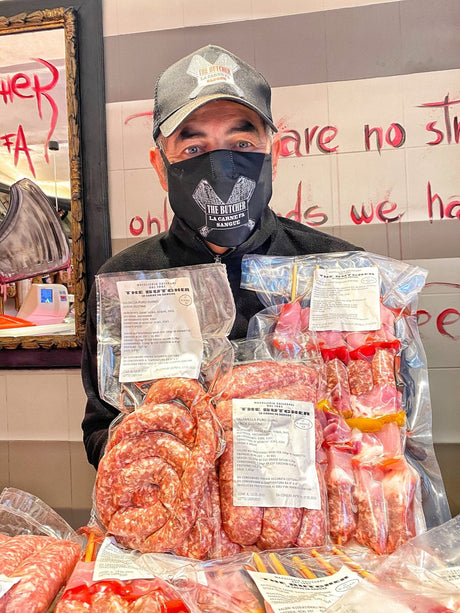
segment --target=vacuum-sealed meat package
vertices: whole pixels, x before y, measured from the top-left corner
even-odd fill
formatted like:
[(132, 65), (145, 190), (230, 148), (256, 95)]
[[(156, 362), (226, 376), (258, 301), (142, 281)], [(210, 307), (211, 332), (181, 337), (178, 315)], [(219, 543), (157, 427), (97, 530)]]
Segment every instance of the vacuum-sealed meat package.
[(292, 257), (244, 256), (242, 268), (242, 288), (256, 291), (265, 308), (249, 322), (248, 339), (262, 339), (282, 357), (295, 355), (316, 365), (319, 379), (317, 410), (322, 413), (323, 427), (322, 451), (325, 455), (324, 468), (328, 506), (329, 538), (336, 543), (358, 542), (378, 553), (390, 553), (413, 536), (450, 518), (448, 503), (432, 444), (430, 395), (426, 360), (417, 325), (417, 300), (426, 278), (426, 271), (416, 266), (367, 252), (346, 252)]
[(215, 461), (223, 446), (222, 428), (213, 413), (211, 399), (222, 391), (230, 375), (233, 362), (233, 348), (228, 337), (234, 318), (234, 302), (224, 267), (221, 263), (168, 270), (101, 275), (97, 278), (98, 298), (98, 336), (99, 380), (101, 395), (122, 412), (112, 424), (104, 455), (99, 463), (94, 492), (95, 517), (104, 530), (125, 547), (142, 551), (173, 552), (178, 555), (202, 559), (212, 556), (220, 537), (216, 531), (215, 510), (220, 504), (215, 498)]
[(5, 488), (0, 495), (0, 533), (4, 536), (0, 541), (0, 612), (11, 613), (46, 613), (60, 590), (65, 584), (80, 557), (83, 539), (51, 508), (34, 495), (15, 488)]
[(240, 550), (248, 547), (262, 550), (301, 546), (319, 546), (324, 544), (327, 536), (326, 492), (323, 467), (325, 458), (321, 448), (323, 434), (321, 418), (316, 409), (319, 383), (319, 371), (311, 363), (288, 358), (277, 360), (275, 355), (262, 343), (235, 341), (235, 364), (231, 378), (220, 396), (213, 399), (216, 416), (224, 430), (225, 448), (217, 463), (222, 531), (231, 546)]

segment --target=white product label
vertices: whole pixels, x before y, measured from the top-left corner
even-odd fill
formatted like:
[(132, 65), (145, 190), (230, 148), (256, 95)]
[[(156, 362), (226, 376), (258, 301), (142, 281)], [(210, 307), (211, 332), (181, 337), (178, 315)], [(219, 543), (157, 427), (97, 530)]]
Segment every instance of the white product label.
[(377, 266), (352, 269), (339, 269), (319, 268), (315, 270), (311, 301), (309, 328), (316, 331), (332, 330), (337, 331), (357, 331), (376, 330), (380, 328), (380, 291), (379, 276)]
[(113, 537), (106, 537), (99, 550), (96, 558), (93, 576), (94, 581), (109, 579), (127, 580), (134, 579), (149, 579), (155, 577), (152, 573), (144, 568), (138, 567), (137, 560), (141, 554), (133, 551), (124, 549), (118, 545)]
[(17, 583), (20, 581), (20, 577), (18, 578), (10, 578), (2, 574), (0, 574), (0, 599)]
[(314, 579), (304, 579), (296, 577), (248, 571), (265, 600), (269, 603), (274, 613), (319, 613), (324, 611), (361, 580), (359, 576), (346, 567), (342, 567), (338, 572), (330, 576)]
[(454, 584), (458, 588), (460, 589), (460, 567), (450, 567), (438, 570), (434, 573), (440, 577)]
[(189, 278), (122, 281), (117, 283), (121, 310), (121, 360), (119, 382), (131, 382), (170, 377), (198, 378), (203, 350), (203, 343), (191, 285)]
[(308, 402), (272, 399), (233, 399), (234, 506), (293, 507), (301, 507), (320, 510), (321, 504), (319, 487), (315, 464), (315, 420), (313, 404)]

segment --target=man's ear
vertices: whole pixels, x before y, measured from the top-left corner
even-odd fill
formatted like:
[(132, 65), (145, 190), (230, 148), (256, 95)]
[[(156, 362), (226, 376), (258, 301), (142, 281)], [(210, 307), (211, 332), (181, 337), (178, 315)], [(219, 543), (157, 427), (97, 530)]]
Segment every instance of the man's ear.
[(281, 142), (280, 138), (279, 133), (275, 133), (273, 137), (271, 152), (272, 160), (272, 180), (274, 180), (276, 176), (278, 163), (279, 158), (281, 149)]
[(161, 185), (163, 189), (167, 192), (168, 188), (167, 174), (165, 166), (158, 147), (152, 147), (150, 150), (150, 161), (156, 172)]

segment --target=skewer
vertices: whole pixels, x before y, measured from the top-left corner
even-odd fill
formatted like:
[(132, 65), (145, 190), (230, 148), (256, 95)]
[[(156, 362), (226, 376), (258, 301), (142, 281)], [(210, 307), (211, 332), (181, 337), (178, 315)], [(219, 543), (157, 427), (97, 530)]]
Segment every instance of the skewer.
[(95, 535), (92, 531), (88, 537), (87, 543), (85, 551), (84, 562), (89, 562), (93, 561), (93, 557), (95, 546)]
[(354, 570), (363, 577), (368, 579), (374, 582), (378, 582), (377, 577), (368, 571), (361, 567), (358, 563), (354, 561), (347, 555), (341, 550), (336, 547), (332, 547), (332, 552), (342, 558), (352, 570)]
[(316, 576), (306, 565), (298, 556), (293, 556), (292, 560), (295, 565), (296, 565), (303, 577), (308, 579), (312, 579), (316, 578)]
[(310, 553), (311, 553), (311, 555), (317, 559), (319, 563), (326, 572), (330, 575), (337, 573), (337, 569), (324, 559), (321, 555), (316, 549), (312, 549)]
[(270, 553), (269, 556), (270, 561), (277, 572), (279, 574), (287, 576), (290, 576), (290, 573), (286, 570), (281, 562), (275, 553)]
[(253, 553), (253, 558), (257, 571), (265, 573), (269, 572), (266, 566), (258, 553)]

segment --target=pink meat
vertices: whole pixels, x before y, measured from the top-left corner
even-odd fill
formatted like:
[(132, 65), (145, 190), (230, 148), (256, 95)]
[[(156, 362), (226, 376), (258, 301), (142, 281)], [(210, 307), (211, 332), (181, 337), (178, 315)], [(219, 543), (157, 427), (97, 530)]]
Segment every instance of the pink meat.
[(303, 509), (300, 529), (296, 541), (295, 545), (299, 547), (318, 547), (326, 544), (328, 529), (327, 491), (322, 469), (317, 461), (316, 468), (320, 490), (321, 505), (321, 509)]
[(222, 517), (222, 524), (226, 534), (231, 541), (243, 546), (255, 544), (258, 539), (262, 530), (263, 509), (259, 507), (241, 506), (234, 506), (233, 501), (233, 436), (232, 432), (225, 432), (226, 446), (224, 451), (220, 459), (219, 472), (219, 481)]
[(50, 537), (46, 537), (37, 535), (17, 535), (6, 540), (0, 544), (0, 574), (8, 576), (14, 571), (31, 555), (39, 551), (49, 544), (54, 541)]
[(366, 393), (371, 391), (373, 387), (372, 368), (371, 363), (364, 359), (349, 360), (350, 361), (347, 367), (350, 393), (356, 395)]
[(28, 557), (23, 564), (10, 574), (11, 577), (20, 577), (21, 581), (13, 586), (2, 598), (0, 610), (6, 613), (45, 613), (62, 586), (65, 584), (78, 560), (81, 550), (80, 545), (74, 542), (54, 540), (36, 553)]
[(401, 392), (391, 385), (375, 385), (370, 392), (356, 396), (351, 396), (352, 408), (352, 413), (353, 417), (379, 417), (385, 415), (394, 414), (402, 410), (402, 397)]
[(329, 518), (330, 534), (332, 539), (339, 544), (345, 544), (354, 536), (356, 529), (356, 523), (354, 493), (354, 480), (350, 452), (331, 447), (327, 451), (328, 462), (325, 476), (328, 495)]
[(351, 407), (350, 392), (347, 369), (344, 363), (336, 357), (326, 362), (327, 392), (327, 399), (332, 409), (345, 417), (350, 417), (352, 413)]
[(415, 511), (414, 507), (416, 490), (419, 483), (419, 477), (415, 470), (409, 465), (405, 459), (401, 459), (400, 461), (393, 465), (394, 467), (386, 473), (382, 481), (383, 489), (387, 507), (388, 523), (388, 553), (392, 552), (409, 539), (416, 535)]
[(354, 472), (355, 478), (355, 488), (354, 492), (357, 509), (357, 515), (356, 540), (361, 544), (380, 554), (386, 553), (387, 535), (386, 506), (384, 493), (382, 485), (382, 475), (380, 470), (375, 467), (371, 468), (358, 464), (355, 468)]

